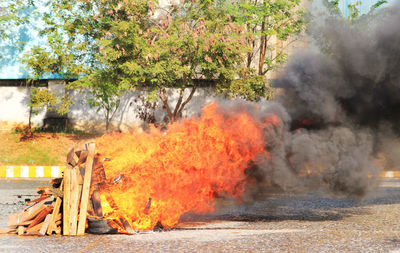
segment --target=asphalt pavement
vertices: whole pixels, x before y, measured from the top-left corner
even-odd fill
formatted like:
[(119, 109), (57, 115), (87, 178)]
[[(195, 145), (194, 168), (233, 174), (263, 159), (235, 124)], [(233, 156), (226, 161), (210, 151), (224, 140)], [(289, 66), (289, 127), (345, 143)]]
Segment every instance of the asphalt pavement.
[[(264, 201), (260, 201), (250, 205), (232, 206), (231, 203), (221, 201), (214, 214), (199, 216), (185, 215), (179, 225), (170, 231), (156, 232), (142, 232), (135, 235), (94, 235), (88, 234), (84, 236), (30, 236), (0, 235), (0, 252), (123, 252), (400, 252), (400, 179), (385, 179), (378, 190), (361, 200), (329, 197), (317, 192), (313, 192), (303, 195), (276, 195)], [(26, 180), (0, 180), (0, 227), (6, 226), (8, 215), (23, 210), (25, 198), (34, 198), (35, 188), (47, 184), (47, 181)]]

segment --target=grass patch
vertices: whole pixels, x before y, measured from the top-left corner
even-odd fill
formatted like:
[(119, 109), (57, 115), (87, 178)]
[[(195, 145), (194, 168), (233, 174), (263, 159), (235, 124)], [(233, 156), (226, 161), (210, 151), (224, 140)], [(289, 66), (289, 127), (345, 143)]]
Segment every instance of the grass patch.
[(59, 161), (57, 155), (52, 153), (49, 148), (48, 148), (41, 146), (34, 146), (32, 145), (27, 147), (27, 152), (24, 154), (18, 154), (12, 161), (8, 161), (14, 164), (38, 165), (39, 164), (48, 165), (52, 165), (63, 162)]
[(52, 132), (52, 133), (40, 131), (35, 131), (34, 138), (26, 141), (20, 141), (20, 133), (14, 131), (10, 132), (0, 132), (0, 165), (32, 165), (55, 166), (60, 166), (65, 165), (66, 157), (69, 150), (74, 147), (82, 144), (88, 142), (89, 139), (96, 137), (95, 135), (82, 132)]

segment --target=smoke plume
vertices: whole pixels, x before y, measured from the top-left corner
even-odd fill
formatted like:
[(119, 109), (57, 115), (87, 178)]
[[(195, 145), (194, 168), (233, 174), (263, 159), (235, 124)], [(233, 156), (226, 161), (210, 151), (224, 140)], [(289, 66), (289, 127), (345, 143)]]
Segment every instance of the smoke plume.
[(310, 52), (296, 55), (292, 57), (277, 79), (273, 81), (273, 86), (283, 89), (276, 102), (265, 104), (266, 113), (273, 113), (279, 116), (281, 122), (267, 130), (266, 149), (272, 154), (269, 159), (260, 159), (257, 164), (247, 171), (249, 178), (257, 182), (257, 186), (249, 189), (249, 195), (256, 197), (264, 188), (273, 187), (288, 191), (300, 191), (314, 189), (325, 189), (332, 193), (350, 196), (362, 196), (377, 186), (381, 169), (386, 166), (392, 168), (399, 165), (400, 150), (397, 139), (400, 132), (400, 49), (400, 6), (391, 6), (389, 10), (384, 10), (364, 22), (350, 24), (342, 19), (331, 17), (325, 19), (323, 24), (311, 30), (322, 49), (318, 52)]

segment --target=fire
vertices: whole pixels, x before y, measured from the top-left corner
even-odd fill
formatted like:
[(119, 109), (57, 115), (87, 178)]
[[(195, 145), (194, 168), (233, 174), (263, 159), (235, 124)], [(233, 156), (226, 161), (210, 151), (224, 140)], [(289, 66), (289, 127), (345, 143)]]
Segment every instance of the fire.
[(213, 212), (213, 201), (217, 196), (229, 194), (239, 199), (244, 191), (246, 179), (245, 170), (258, 155), (269, 156), (264, 147), (265, 134), (263, 128), (267, 125), (277, 124), (278, 120), (276, 116), (267, 117), (260, 123), (244, 112), (233, 112), (219, 107), (215, 102), (203, 108), (202, 116), (184, 120), (171, 124), (165, 133), (154, 127), (148, 132), (116, 133), (102, 136), (97, 142), (98, 151), (104, 157), (111, 159), (103, 164), (108, 182), (107, 187), (102, 189), (102, 196), (105, 213), (106, 218), (124, 217), (135, 230), (150, 230), (159, 222), (165, 227), (172, 227), (176, 225), (181, 215), (187, 212), (204, 213)]

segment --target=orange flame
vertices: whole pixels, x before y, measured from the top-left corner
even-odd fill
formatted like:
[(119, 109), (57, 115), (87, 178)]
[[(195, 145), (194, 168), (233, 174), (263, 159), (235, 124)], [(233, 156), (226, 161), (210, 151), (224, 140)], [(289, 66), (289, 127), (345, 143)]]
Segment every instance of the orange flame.
[[(112, 159), (104, 164), (105, 171), (108, 181), (108, 185), (102, 193), (112, 198), (114, 206), (104, 203), (106, 217), (125, 217), (134, 229), (141, 230), (151, 229), (159, 222), (165, 227), (172, 227), (176, 225), (181, 215), (187, 212), (204, 213), (213, 211), (213, 201), (216, 196), (226, 194), (239, 198), (244, 191), (246, 177), (245, 170), (254, 158), (260, 155), (268, 156), (264, 148), (264, 137), (263, 129), (264, 125), (276, 125), (279, 119), (275, 116), (266, 118), (263, 123), (258, 122), (244, 112), (235, 113), (219, 108), (216, 102), (204, 107), (201, 118), (184, 119), (179, 122), (171, 124), (166, 132), (162, 132), (154, 127), (147, 133), (134, 132), (130, 133), (117, 133), (103, 136), (97, 142), (98, 151), (102, 156)], [(115, 183), (114, 179), (119, 177), (121, 183)]]

